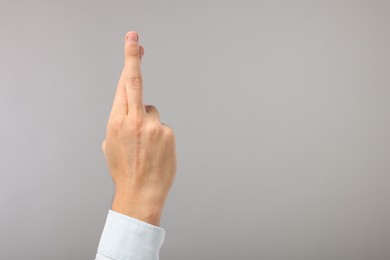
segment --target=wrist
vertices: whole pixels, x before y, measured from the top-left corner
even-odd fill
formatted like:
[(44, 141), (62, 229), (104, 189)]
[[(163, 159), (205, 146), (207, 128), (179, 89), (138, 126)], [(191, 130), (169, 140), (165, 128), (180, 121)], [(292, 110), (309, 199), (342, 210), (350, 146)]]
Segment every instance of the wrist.
[(161, 206), (146, 199), (136, 196), (128, 194), (121, 192), (116, 192), (112, 204), (112, 210), (120, 213), (134, 218), (153, 225), (158, 226), (160, 225), (160, 220), (162, 212), (162, 206)]

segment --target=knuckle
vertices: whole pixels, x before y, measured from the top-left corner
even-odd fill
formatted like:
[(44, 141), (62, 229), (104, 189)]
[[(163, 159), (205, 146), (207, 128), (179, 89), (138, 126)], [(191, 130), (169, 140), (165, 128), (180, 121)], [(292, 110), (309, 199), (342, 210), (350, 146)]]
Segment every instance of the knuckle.
[(169, 127), (164, 127), (164, 134), (165, 138), (167, 138), (169, 140), (173, 140), (175, 136), (174, 133), (173, 129)]
[(154, 135), (160, 132), (161, 130), (158, 124), (153, 123), (149, 123), (146, 128), (147, 133), (151, 135)]
[(153, 105), (145, 105), (145, 107), (147, 111), (148, 112), (152, 110), (156, 110), (156, 107)]
[(153, 114), (157, 116), (161, 115), (160, 114), (158, 109), (153, 105), (147, 105), (145, 108), (148, 114)]

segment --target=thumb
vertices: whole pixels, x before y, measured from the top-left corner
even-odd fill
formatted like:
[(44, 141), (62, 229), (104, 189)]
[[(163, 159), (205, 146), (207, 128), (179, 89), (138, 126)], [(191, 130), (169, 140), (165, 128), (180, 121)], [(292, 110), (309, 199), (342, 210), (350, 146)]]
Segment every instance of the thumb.
[(102, 146), (101, 147), (104, 154), (105, 156), (106, 152), (106, 141), (105, 139), (102, 143)]

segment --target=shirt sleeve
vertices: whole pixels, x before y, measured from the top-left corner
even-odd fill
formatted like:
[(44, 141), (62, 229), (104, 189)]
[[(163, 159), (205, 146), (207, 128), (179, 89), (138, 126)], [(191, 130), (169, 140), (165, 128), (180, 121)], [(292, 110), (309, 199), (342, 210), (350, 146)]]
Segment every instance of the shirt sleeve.
[(108, 213), (103, 231), (99, 243), (95, 260), (159, 260), (159, 251), (165, 239), (165, 231), (164, 229), (117, 212), (110, 209)]

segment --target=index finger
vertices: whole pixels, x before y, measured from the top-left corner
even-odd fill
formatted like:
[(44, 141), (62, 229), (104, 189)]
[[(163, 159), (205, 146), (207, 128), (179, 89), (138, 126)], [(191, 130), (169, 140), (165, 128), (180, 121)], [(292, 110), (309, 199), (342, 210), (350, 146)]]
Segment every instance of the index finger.
[(138, 114), (146, 112), (143, 103), (143, 85), (141, 69), (140, 62), (140, 51), (138, 38), (138, 34), (134, 31), (131, 31), (126, 34), (125, 54), (124, 79), (125, 83), (128, 107), (128, 114)]

